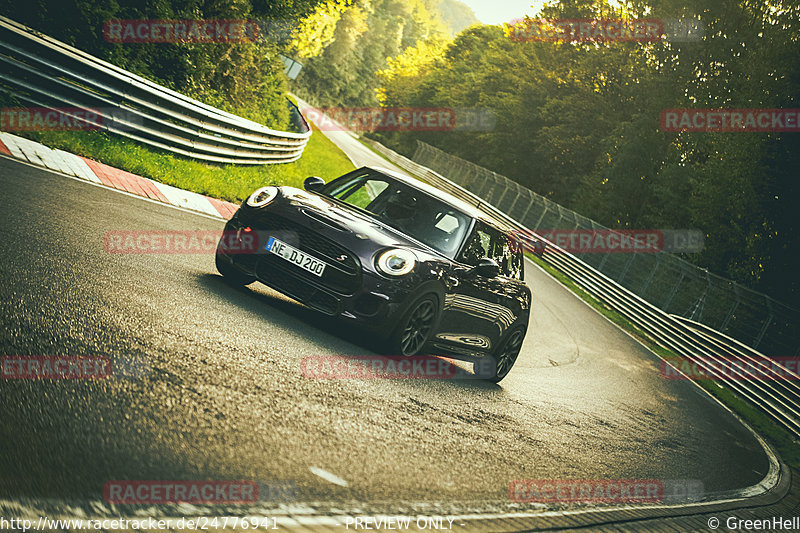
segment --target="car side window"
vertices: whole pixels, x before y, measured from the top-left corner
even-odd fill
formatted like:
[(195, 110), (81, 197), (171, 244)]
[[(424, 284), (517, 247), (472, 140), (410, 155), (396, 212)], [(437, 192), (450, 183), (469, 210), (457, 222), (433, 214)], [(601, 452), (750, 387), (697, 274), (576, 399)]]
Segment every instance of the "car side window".
[(479, 260), (483, 258), (490, 257), (491, 236), (482, 224), (476, 224), (459, 258), (460, 261), (471, 266), (476, 266)]
[(495, 232), (493, 243), (493, 253), (492, 257), (497, 261), (501, 268), (501, 273), (505, 276), (513, 279), (522, 280), (522, 271), (523, 267), (522, 258), (515, 241), (511, 236), (501, 232)]
[[(511, 277), (520, 281), (524, 281), (524, 258), (521, 247), (516, 240), (512, 240), (513, 245), (512, 256), (512, 260)], [(511, 236), (509, 239), (513, 239)]]
[(514, 279), (521, 280), (523, 266), (520, 254), (515, 240), (505, 233), (493, 228), (489, 228), (490, 244), (486, 257), (494, 259), (500, 267), (500, 271), (501, 275)]
[(500, 271), (501, 275), (509, 277), (510, 275), (510, 264), (508, 247), (505, 235), (493, 229), (491, 230), (491, 247), (489, 256), (497, 262), (500, 267)]
[(500, 267), (501, 275), (518, 280), (523, 280), (523, 270), (524, 266), (521, 248), (515, 239), (503, 232), (488, 226), (478, 221), (459, 258), (459, 261), (475, 267), (479, 260), (487, 257), (495, 260)]

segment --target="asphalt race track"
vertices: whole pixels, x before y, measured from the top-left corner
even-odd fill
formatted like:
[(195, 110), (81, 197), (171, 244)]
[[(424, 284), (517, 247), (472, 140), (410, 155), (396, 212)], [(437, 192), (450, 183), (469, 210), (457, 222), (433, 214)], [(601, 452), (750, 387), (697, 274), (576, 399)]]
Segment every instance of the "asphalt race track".
[[(659, 359), (530, 263), (525, 276), (534, 293), (533, 317), (520, 360), (499, 386), (472, 380), (317, 380), (300, 373), (303, 357), (373, 355), (374, 342), (336, 321), (329, 320), (260, 285), (239, 289), (229, 287), (215, 271), (213, 254), (108, 254), (103, 247), (104, 233), (113, 230), (222, 230), (222, 222), (0, 158), (3, 204), (0, 282), (0, 341), (3, 355), (101, 355), (110, 357), (117, 371), (110, 379), (85, 381), (0, 380), (0, 498), (48, 498), (102, 501), (104, 484), (110, 480), (232, 479), (293, 483), (299, 502), (318, 502), (338, 508), (397, 510), (413, 505), (477, 511), (510, 507), (508, 484), (517, 479), (622, 479), (699, 480), (709, 495), (750, 486), (762, 480), (770, 466), (760, 443), (736, 419), (690, 382), (661, 378)], [(320, 476), (318, 468), (338, 477)]]

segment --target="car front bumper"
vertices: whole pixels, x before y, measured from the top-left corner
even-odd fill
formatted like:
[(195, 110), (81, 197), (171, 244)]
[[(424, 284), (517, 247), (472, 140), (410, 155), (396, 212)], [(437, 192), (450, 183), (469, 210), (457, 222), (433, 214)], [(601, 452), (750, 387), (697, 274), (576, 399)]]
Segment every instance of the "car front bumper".
[[(288, 296), (311, 308), (330, 316), (336, 316), (352, 321), (369, 330), (386, 334), (393, 328), (398, 316), (403, 310), (413, 292), (406, 283), (399, 283), (394, 280), (383, 278), (364, 269), (359, 274), (360, 284), (352, 291), (344, 292), (335, 290), (310, 276), (296, 266), (282, 259), (277, 259), (264, 249), (259, 249), (252, 253), (228, 253), (218, 249), (218, 255), (244, 273), (254, 276), (257, 280), (279, 292)], [(240, 223), (235, 217), (226, 224), (225, 231), (229, 241), (231, 236), (239, 234), (243, 231)], [(264, 240), (263, 235), (259, 241)]]

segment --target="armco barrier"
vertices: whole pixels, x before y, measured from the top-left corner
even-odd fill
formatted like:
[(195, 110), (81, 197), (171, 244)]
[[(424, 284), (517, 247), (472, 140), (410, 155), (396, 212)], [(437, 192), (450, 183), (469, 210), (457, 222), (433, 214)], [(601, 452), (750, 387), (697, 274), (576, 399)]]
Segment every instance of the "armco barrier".
[(0, 67), (3, 72), (0, 89), (28, 105), (52, 109), (74, 108), (92, 110), (98, 114), (97, 127), (155, 147), (191, 158), (214, 163), (256, 165), (291, 162), (300, 158), (311, 133), (311, 129), (293, 104), (288, 103), (299, 132), (278, 131), (194, 100), (122, 69), (4, 17), (0, 17)]
[[(713, 362), (723, 364), (735, 361), (736, 367), (764, 374), (762, 379), (746, 379), (741, 376), (722, 376), (717, 378), (719, 382), (760, 409), (795, 436), (800, 438), (800, 376), (782, 366), (759, 352), (704, 325), (666, 313), (629, 290), (572, 254), (541, 237), (537, 236), (547, 244), (543, 259), (576, 282), (580, 287), (627, 318), (658, 343), (695, 364), (701, 370), (714, 374)], [(483, 199), (436, 172), (397, 153), (374, 141), (363, 139), (371, 146), (401, 168), (471, 204), (476, 206), (497, 222), (512, 229), (526, 231), (530, 230)]]
[[(797, 333), (800, 328), (800, 312), (768, 296), (712, 273), (687, 261), (674, 253), (581, 253), (574, 251), (576, 257), (666, 313), (684, 317), (706, 325), (773, 357), (800, 356), (800, 342)], [(420, 142), (414, 155), (414, 161), (444, 175), (534, 232), (566, 230), (570, 232), (591, 231), (612, 231), (593, 220), (562, 206), (499, 174)], [(683, 249), (699, 251), (692, 243), (690, 232), (673, 232), (671, 250), (683, 240)], [(702, 232), (696, 230), (697, 235), (702, 246)], [(666, 240), (670, 232), (666, 230), (662, 233)]]

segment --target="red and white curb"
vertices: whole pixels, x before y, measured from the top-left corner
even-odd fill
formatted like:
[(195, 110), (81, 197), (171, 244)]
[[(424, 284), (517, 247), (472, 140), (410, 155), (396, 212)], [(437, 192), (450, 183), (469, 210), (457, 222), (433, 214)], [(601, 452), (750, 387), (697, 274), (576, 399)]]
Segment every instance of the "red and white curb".
[(0, 132), (0, 153), (52, 170), (81, 179), (175, 206), (203, 213), (210, 216), (226, 219), (230, 219), (239, 206), (235, 204), (177, 188), (64, 151), (47, 147), (39, 143), (4, 132)]

